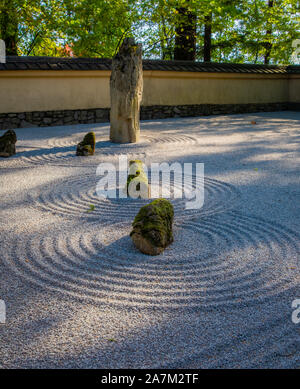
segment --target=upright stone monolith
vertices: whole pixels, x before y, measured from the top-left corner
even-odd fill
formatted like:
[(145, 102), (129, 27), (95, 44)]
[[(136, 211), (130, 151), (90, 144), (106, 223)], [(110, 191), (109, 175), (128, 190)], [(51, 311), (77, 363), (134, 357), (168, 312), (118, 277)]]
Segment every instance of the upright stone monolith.
[(140, 106), (142, 98), (143, 88), (142, 61), (142, 48), (141, 44), (136, 44), (133, 38), (125, 38), (118, 53), (112, 60), (112, 71), (110, 81), (111, 111), (110, 112), (110, 141), (117, 143), (134, 143), (139, 141), (140, 131), (139, 114), (140, 116)]

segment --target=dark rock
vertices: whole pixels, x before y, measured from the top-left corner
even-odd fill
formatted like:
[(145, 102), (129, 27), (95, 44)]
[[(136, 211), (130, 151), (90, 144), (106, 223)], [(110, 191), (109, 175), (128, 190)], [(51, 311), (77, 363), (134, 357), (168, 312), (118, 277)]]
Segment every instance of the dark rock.
[(76, 155), (79, 156), (83, 156), (94, 155), (95, 151), (95, 147), (96, 143), (95, 136), (94, 132), (89, 132), (89, 133), (85, 135), (84, 139), (77, 145)]
[(11, 130), (8, 130), (4, 135), (0, 137), (0, 157), (9, 157), (15, 154), (16, 154), (16, 149), (15, 145), (17, 141), (17, 137), (15, 131)]
[(96, 113), (96, 117), (97, 119), (101, 119), (105, 118), (106, 114), (106, 113), (105, 111), (101, 109), (97, 109), (95, 113)]
[(52, 119), (50, 118), (45, 117), (43, 120), (43, 123), (49, 125), (52, 123)]
[(34, 127), (33, 123), (29, 123), (28, 121), (24, 120), (22, 120), (21, 123), (21, 127), (24, 128), (29, 128)]

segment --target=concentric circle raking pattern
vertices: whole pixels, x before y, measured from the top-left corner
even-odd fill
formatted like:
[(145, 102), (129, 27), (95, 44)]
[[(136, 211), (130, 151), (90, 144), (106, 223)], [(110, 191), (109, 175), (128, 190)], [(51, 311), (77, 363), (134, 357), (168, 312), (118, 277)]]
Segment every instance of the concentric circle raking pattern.
[[(108, 135), (103, 133), (102, 130), (99, 134), (96, 130), (92, 130), (95, 132), (98, 145), (99, 149), (107, 147), (116, 149), (126, 147), (143, 147), (152, 143), (165, 145), (167, 143), (186, 143), (195, 144), (199, 141), (195, 136), (191, 135), (181, 134), (176, 134), (168, 135), (160, 133), (156, 135), (152, 133), (151, 135), (145, 134), (143, 130), (141, 136), (139, 143), (129, 144), (123, 144), (113, 143), (109, 142)], [(48, 140), (48, 147), (63, 147), (76, 146), (84, 137), (85, 133), (81, 133), (79, 134), (52, 138)]]
[(159, 136), (142, 134), (141, 139), (138, 143), (119, 144), (110, 142), (107, 135), (96, 135), (97, 141), (95, 155), (88, 157), (80, 157), (76, 156), (76, 146), (82, 139), (85, 134), (75, 135), (48, 140), (48, 148), (42, 148), (37, 150), (29, 151), (20, 154), (22, 162), (36, 165), (49, 164), (68, 164), (72, 166), (95, 165), (102, 161), (103, 156), (117, 156), (123, 154), (147, 154), (151, 155), (157, 153), (161, 153), (164, 148), (169, 145), (174, 150), (186, 145), (194, 145), (198, 142), (197, 138), (191, 135), (176, 134), (172, 135), (159, 134)]
[(170, 356), (169, 360), (158, 364), (153, 368), (176, 369), (198, 369), (200, 364), (202, 369), (231, 368), (249, 368), (258, 369), (262, 367), (267, 368), (273, 368), (276, 362), (276, 368), (297, 368), (300, 364), (300, 334), (295, 325), (290, 321), (290, 313), (282, 312), (282, 309), (271, 313), (262, 319), (260, 316), (251, 315), (250, 326), (242, 329), (234, 335), (230, 331), (227, 337), (222, 338), (216, 337), (207, 341), (205, 346), (191, 352), (188, 346), (181, 356), (174, 354)]
[[(102, 198), (97, 195), (97, 182), (101, 179), (94, 174), (86, 174), (80, 177), (70, 178), (48, 186), (44, 186), (42, 191), (38, 190), (30, 192), (30, 198), (34, 205), (45, 211), (65, 216), (76, 217), (93, 218), (99, 220), (124, 220), (132, 221), (134, 217), (142, 206), (150, 202), (152, 199), (146, 199), (120, 198), (125, 188), (116, 186), (116, 198)], [(197, 216), (205, 216), (216, 213), (223, 212), (236, 206), (239, 199), (239, 191), (233, 186), (227, 183), (219, 181), (205, 176), (204, 183), (204, 204), (202, 208), (198, 209), (186, 209), (187, 200), (183, 194), (182, 198), (169, 198), (174, 207), (175, 214), (180, 218), (185, 219)], [(193, 192), (197, 184), (196, 177), (192, 176), (191, 182), (186, 187), (189, 191)], [(181, 185), (177, 184), (171, 176), (171, 189), (176, 188), (182, 190)], [(93, 211), (90, 208), (92, 205)]]
[(135, 249), (129, 236), (131, 228), (130, 223), (104, 224), (86, 222), (69, 234), (52, 230), (47, 236), (41, 233), (33, 235), (27, 240), (20, 238), (8, 246), (3, 260), (11, 269), (32, 283), (44, 288), (81, 299), (88, 299), (99, 304), (119, 305), (144, 309), (150, 308), (165, 309), (203, 309), (231, 304), (235, 305), (267, 299), (299, 283), (299, 265), (300, 244), (298, 234), (278, 224), (254, 217), (243, 215), (237, 212), (229, 212), (201, 219), (196, 222), (189, 221), (181, 223), (177, 218), (174, 228), (174, 243), (161, 255), (154, 257), (144, 255)]
[[(143, 134), (141, 137), (140, 142), (136, 143), (137, 144), (131, 143), (125, 144), (111, 143), (109, 140), (108, 135), (102, 134), (96, 134), (97, 148), (100, 150), (107, 151), (107, 148), (112, 149), (117, 149), (121, 147), (131, 147), (136, 146), (145, 147), (150, 143), (155, 142), (155, 138), (151, 136), (145, 135)], [(71, 136), (58, 137), (49, 139), (48, 144), (49, 147), (59, 148), (70, 147), (75, 147), (84, 137), (85, 133), (79, 133), (81, 134), (69, 135)]]

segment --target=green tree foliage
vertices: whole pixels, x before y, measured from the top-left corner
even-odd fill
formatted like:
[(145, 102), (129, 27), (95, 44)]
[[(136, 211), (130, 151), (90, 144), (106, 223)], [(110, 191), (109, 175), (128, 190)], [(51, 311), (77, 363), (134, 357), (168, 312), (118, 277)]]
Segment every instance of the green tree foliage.
[(5, 40), (8, 55), (28, 55), (32, 54), (49, 55), (55, 55), (59, 54), (59, 47), (60, 49), (59, 39), (63, 37), (62, 32), (58, 29), (59, 21), (64, 17), (62, 6), (62, 2), (58, 0), (0, 0), (0, 38)]
[(191, 59), (220, 62), (289, 63), (293, 49), (292, 41), (299, 38), (299, 0), (126, 0), (0, 0), (0, 38), (6, 40), (7, 54), (14, 55), (82, 56), (89, 57), (112, 57), (125, 36), (133, 36), (144, 45), (144, 57), (167, 59)]
[(195, 10), (192, 6), (192, 0), (187, 0), (182, 4), (176, 8), (178, 19), (175, 30), (175, 36), (174, 59), (177, 60), (192, 60), (192, 61), (196, 59), (196, 34), (197, 14)]
[[(76, 56), (85, 56), (90, 57), (101, 56), (112, 56), (120, 40), (131, 28), (134, 12), (129, 13), (131, 0), (27, 0), (0, 0), (0, 38), (5, 40), (7, 48), (7, 55), (29, 55), (68, 56), (71, 52)], [(66, 45), (72, 49), (66, 51)]]
[(0, 37), (5, 41), (6, 45), (7, 55), (17, 55), (18, 27), (18, 20), (14, 13), (16, 5), (16, 1), (4, 0), (0, 1)]
[(68, 44), (72, 46), (75, 55), (89, 57), (111, 57), (120, 43), (121, 39), (125, 37), (131, 29), (133, 13), (130, 13), (130, 8), (131, 2), (124, 0), (115, 1), (105, 0), (65, 0), (64, 5), (66, 8), (66, 14), (64, 20), (64, 25), (61, 25), (61, 30), (65, 33), (68, 38)]
[[(299, 0), (273, 0), (271, 8), (269, 0), (189, 0), (188, 5), (189, 11), (195, 13), (197, 19), (196, 32), (196, 59), (217, 62), (229, 62), (276, 63), (289, 64), (293, 49), (292, 44), (293, 40), (300, 38), (299, 23)], [(143, 31), (147, 32), (143, 38), (145, 55), (159, 57), (166, 59), (174, 59), (176, 36), (176, 27), (183, 15), (176, 14), (178, 7), (187, 7), (187, 0), (151, 0), (146, 2), (141, 2), (140, 7), (148, 12), (140, 19), (144, 22)], [(136, 31), (137, 38), (140, 30)], [(145, 28), (145, 19), (147, 23)]]
[(254, 1), (249, 1), (243, 6), (239, 29), (241, 37), (238, 44), (240, 52), (244, 53), (241, 59), (256, 63), (270, 62), (271, 63), (289, 63), (292, 52), (292, 41), (300, 37), (299, 22), (299, 0), (273, 0), (271, 8), (269, 0), (256, 0)]

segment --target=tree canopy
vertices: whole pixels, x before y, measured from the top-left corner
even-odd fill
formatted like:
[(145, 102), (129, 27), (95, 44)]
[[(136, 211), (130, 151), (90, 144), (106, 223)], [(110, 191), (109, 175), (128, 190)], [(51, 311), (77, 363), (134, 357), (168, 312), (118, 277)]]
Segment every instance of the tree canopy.
[(293, 49), (292, 42), (300, 38), (299, 23), (299, 0), (125, 0), (0, 0), (0, 39), (5, 40), (8, 55), (76, 56), (81, 57), (112, 57), (116, 52), (121, 41), (127, 36), (133, 36), (143, 44), (145, 58), (172, 59), (223, 62), (239, 62), (287, 64), (291, 62)]

